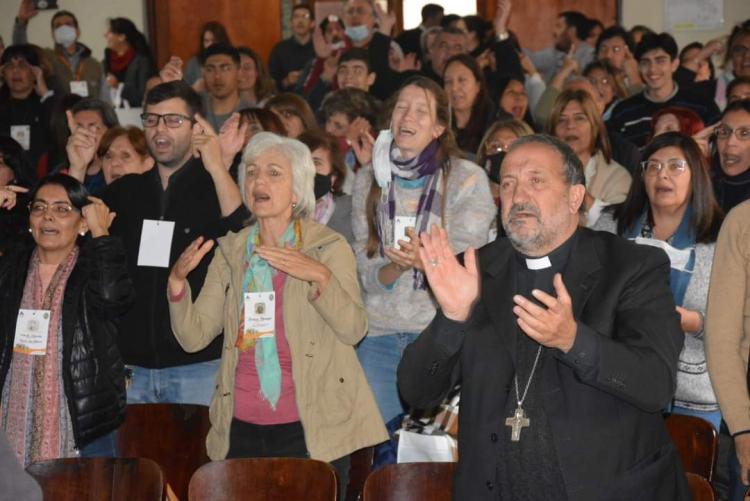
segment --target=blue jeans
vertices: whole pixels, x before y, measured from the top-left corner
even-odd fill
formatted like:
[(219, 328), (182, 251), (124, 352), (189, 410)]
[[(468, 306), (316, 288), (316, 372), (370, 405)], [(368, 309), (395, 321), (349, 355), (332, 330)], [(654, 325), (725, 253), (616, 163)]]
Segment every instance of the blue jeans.
[(671, 413), (676, 414), (697, 417), (706, 421), (712, 424), (718, 434), (720, 432), (721, 424), (721, 413), (719, 410), (715, 411), (699, 411), (677, 406), (672, 406)]
[(404, 413), (405, 409), (399, 395), (397, 385), (397, 368), (404, 349), (418, 337), (419, 333), (397, 333), (389, 335), (365, 337), (357, 349), (357, 354), (382, 416), (386, 423), (398, 415)]
[(741, 468), (738, 460), (734, 443), (734, 439), (732, 439), (729, 454), (729, 496), (728, 501), (743, 501), (745, 498), (745, 494), (750, 487), (750, 485), (743, 485), (741, 478)]
[(150, 369), (137, 366), (128, 366), (131, 372), (128, 377), (127, 404), (155, 403), (171, 403), (209, 405), (215, 389), (215, 379), (220, 363), (219, 359), (200, 363), (157, 369)]
[(113, 431), (103, 436), (98, 438), (82, 447), (79, 451), (80, 457), (118, 457), (119, 455), (117, 435), (117, 430), (113, 430)]

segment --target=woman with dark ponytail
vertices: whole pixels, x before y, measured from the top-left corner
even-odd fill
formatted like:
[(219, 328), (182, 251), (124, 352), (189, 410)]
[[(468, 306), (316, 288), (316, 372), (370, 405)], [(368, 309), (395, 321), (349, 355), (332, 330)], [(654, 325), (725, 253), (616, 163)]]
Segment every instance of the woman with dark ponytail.
[(147, 80), (156, 73), (153, 57), (145, 37), (136, 27), (132, 21), (126, 18), (119, 17), (110, 19), (108, 29), (105, 35), (107, 42), (103, 64), (106, 75), (106, 81), (113, 103), (117, 107), (125, 100), (133, 107), (141, 106), (145, 92)]

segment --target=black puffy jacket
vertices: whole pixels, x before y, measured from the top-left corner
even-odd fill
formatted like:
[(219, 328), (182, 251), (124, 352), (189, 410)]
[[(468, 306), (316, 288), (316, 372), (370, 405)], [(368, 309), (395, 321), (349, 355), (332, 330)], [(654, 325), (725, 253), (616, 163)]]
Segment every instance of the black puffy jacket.
[[(118, 237), (107, 237), (83, 240), (77, 262), (67, 282), (63, 299), (62, 320), (63, 343), (62, 376), (76, 444), (79, 448), (117, 428), (124, 420), (126, 400), (124, 366), (117, 345), (118, 318), (130, 308), (134, 301), (134, 288), (128, 275), (125, 253)], [(0, 257), (0, 388), (2, 388), (11, 363), (16, 320), (33, 249), (31, 240)]]

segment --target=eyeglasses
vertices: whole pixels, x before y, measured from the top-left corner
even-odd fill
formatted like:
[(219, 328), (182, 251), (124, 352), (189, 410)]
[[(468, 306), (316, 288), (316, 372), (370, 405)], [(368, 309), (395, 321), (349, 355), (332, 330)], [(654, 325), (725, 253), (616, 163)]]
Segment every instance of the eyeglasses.
[(29, 203), (28, 208), (31, 215), (38, 216), (45, 215), (49, 209), (55, 216), (63, 218), (68, 217), (74, 210), (78, 210), (69, 203), (65, 202), (55, 202), (51, 204), (37, 200)]
[(679, 175), (687, 169), (688, 165), (687, 161), (684, 159), (673, 158), (668, 160), (665, 162), (653, 159), (646, 160), (641, 162), (641, 166), (645, 175), (648, 176), (655, 176), (660, 174), (665, 167), (667, 168), (667, 172), (671, 175)]
[(607, 85), (610, 83), (610, 79), (606, 77), (597, 78), (593, 77), (589, 77), (588, 79), (591, 84), (595, 86), (602, 85)]
[(615, 54), (619, 54), (622, 50), (623, 52), (624, 46), (622, 45), (616, 45), (608, 46), (610, 45), (601, 44), (599, 50), (599, 54), (602, 54), (609, 50), (610, 50)]
[(166, 114), (144, 113), (141, 116), (142, 126), (149, 128), (157, 127), (161, 118), (163, 119), (165, 126), (169, 128), (179, 128), (186, 121), (193, 122), (192, 118), (184, 115), (173, 113)]
[(748, 47), (741, 45), (736, 45), (732, 48), (731, 52), (732, 56), (739, 57), (743, 57), (749, 50), (750, 52), (750, 47)]
[(750, 127), (745, 126), (733, 129), (725, 125), (716, 128), (714, 132), (716, 137), (719, 139), (726, 140), (730, 138), (734, 134), (737, 139), (741, 141), (745, 141), (750, 140)]
[(510, 146), (499, 141), (489, 141), (485, 146), (485, 150), (487, 154), (497, 153), (502, 152), (507, 152)]

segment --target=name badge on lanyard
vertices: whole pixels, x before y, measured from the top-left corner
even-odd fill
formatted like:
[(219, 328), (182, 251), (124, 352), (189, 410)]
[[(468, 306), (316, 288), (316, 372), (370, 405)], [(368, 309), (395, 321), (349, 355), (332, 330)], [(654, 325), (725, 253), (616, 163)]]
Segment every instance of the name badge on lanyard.
[(70, 81), (70, 90), (71, 94), (75, 94), (84, 97), (88, 97), (89, 95), (88, 83), (82, 80)]
[(30, 129), (30, 125), (11, 125), (10, 130), (10, 134), (13, 139), (20, 144), (22, 148), (26, 151), (30, 151), (30, 137), (31, 133)]
[(416, 230), (417, 217), (401, 216), (396, 216), (394, 222), (394, 243), (393, 241), (394, 247), (401, 249), (398, 243), (399, 240), (403, 240), (408, 242), (410, 240), (406, 232), (407, 228), (411, 228)]
[(253, 346), (258, 339), (267, 338), (273, 338), (275, 334), (275, 292), (264, 292), (260, 293), (244, 293), (244, 320), (242, 344)]
[(144, 218), (140, 242), (137, 266), (143, 266), (169, 268), (171, 246), (175, 225), (175, 221), (151, 220)]
[(664, 250), (669, 258), (671, 268), (681, 271), (689, 271), (687, 268), (693, 249), (694, 248), (678, 249), (661, 240), (650, 238), (638, 237), (634, 240), (638, 244), (651, 246), (660, 248)]
[(20, 309), (17, 319), (13, 348), (15, 352), (30, 355), (45, 355), (46, 353), (49, 331), (49, 327), (51, 314), (50, 310), (40, 310)]

